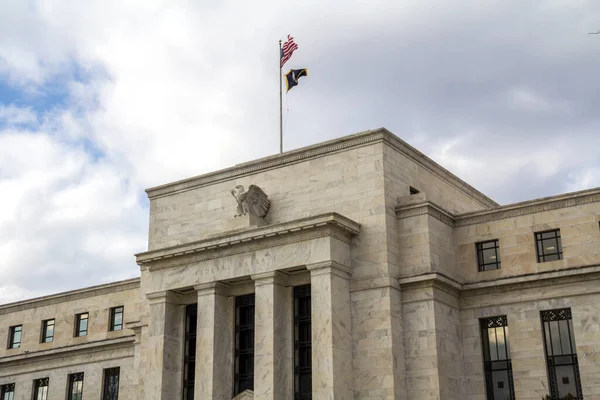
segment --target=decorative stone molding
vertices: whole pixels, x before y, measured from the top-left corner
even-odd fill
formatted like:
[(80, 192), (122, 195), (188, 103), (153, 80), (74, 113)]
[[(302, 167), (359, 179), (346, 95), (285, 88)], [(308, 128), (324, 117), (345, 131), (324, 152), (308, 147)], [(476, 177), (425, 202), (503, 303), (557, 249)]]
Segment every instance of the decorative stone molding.
[(445, 289), (450, 289), (463, 295), (470, 295), (489, 294), (493, 292), (503, 292), (520, 289), (553, 286), (559, 284), (578, 282), (589, 280), (600, 280), (600, 265), (593, 265), (589, 266), (573, 267), (559, 270), (541, 272), (524, 275), (499, 278), (487, 281), (471, 282), (466, 283), (457, 281), (440, 273), (429, 273), (407, 277), (400, 278), (398, 282), (402, 290), (428, 287), (435, 286)]
[(328, 213), (284, 223), (276, 224), (240, 232), (230, 233), (190, 243), (144, 253), (136, 254), (137, 263), (141, 266), (149, 266), (151, 270), (166, 268), (255, 251), (267, 248), (275, 247), (323, 237), (331, 236), (347, 243), (351, 243), (352, 237), (358, 234), (360, 228), (359, 224), (337, 213)]
[(178, 181), (147, 189), (148, 198), (152, 199), (220, 182), (234, 179), (253, 174), (312, 159), (324, 155), (376, 143), (385, 143), (432, 173), (476, 200), (483, 206), (487, 208), (498, 206), (498, 204), (435, 162), (425, 155), (384, 128), (380, 128), (351, 135), (284, 153), (256, 160), (218, 171)]
[(508, 219), (530, 214), (577, 206), (592, 203), (600, 202), (600, 189), (594, 189), (576, 192), (550, 197), (501, 206), (491, 210), (485, 210), (454, 215), (456, 227), (489, 222), (504, 219)]
[(72, 345), (58, 347), (25, 353), (21, 353), (0, 358), (0, 368), (8, 367), (14, 363), (20, 366), (27, 363), (37, 363), (44, 361), (73, 356), (77, 354), (89, 354), (102, 351), (113, 351), (120, 348), (131, 348), (131, 356), (133, 356), (133, 344), (135, 339), (135, 335), (129, 335), (116, 338), (93, 341)]
[(42, 307), (72, 301), (113, 293), (140, 288), (140, 277), (131, 279), (74, 290), (37, 298), (29, 299), (12, 303), (5, 304), (0, 306), (0, 315), (28, 309), (35, 307)]
[(180, 304), (182, 303), (181, 299), (181, 295), (175, 292), (168, 290), (164, 291), (149, 293), (146, 294), (146, 297), (149, 301), (149, 305), (161, 303)]
[(590, 265), (592, 266), (571, 267), (558, 270), (540, 272), (525, 275), (500, 278), (492, 280), (469, 283), (463, 283), (462, 288), (463, 292), (475, 291), (488, 293), (495, 290), (504, 291), (514, 289), (520, 289), (524, 287), (540, 287), (586, 280), (600, 279), (600, 265)]
[(398, 203), (404, 203), (396, 207), (396, 214), (398, 219), (403, 219), (427, 214), (452, 227), (458, 227), (489, 222), (505, 219), (509, 219), (521, 216), (564, 208), (577, 206), (592, 203), (600, 202), (600, 189), (591, 189), (567, 194), (500, 206), (493, 209), (476, 211), (467, 213), (457, 214), (453, 214), (440, 206), (422, 196), (412, 201), (403, 198), (399, 198)]
[(426, 200), (420, 203), (396, 207), (396, 214), (398, 219), (403, 219), (423, 215), (429, 215), (447, 225), (454, 228), (454, 216), (449, 212), (444, 209), (433, 202)]
[(251, 275), (251, 279), (256, 283), (254, 284), (258, 286), (262, 285), (275, 284), (284, 286), (288, 284), (288, 278), (289, 278), (288, 274), (281, 271), (271, 271), (258, 274)]
[(386, 288), (390, 287), (396, 289), (400, 289), (398, 279), (390, 276), (382, 276), (380, 277), (370, 278), (351, 281), (349, 290), (352, 292), (368, 290)]
[(332, 260), (327, 261), (306, 265), (312, 276), (317, 276), (331, 273), (338, 276), (346, 279), (350, 279), (352, 275), (352, 268), (348, 266), (344, 265)]
[(221, 295), (226, 296), (230, 295), (231, 285), (226, 283), (216, 281), (218, 282), (210, 282), (203, 284), (193, 286), (195, 291), (196, 291), (198, 296), (213, 295)]
[(402, 289), (418, 287), (427, 287), (433, 285), (441, 287), (448, 288), (454, 291), (459, 292), (463, 289), (463, 285), (455, 280), (440, 273), (427, 273), (425, 274), (402, 278), (399, 279), (399, 284)]

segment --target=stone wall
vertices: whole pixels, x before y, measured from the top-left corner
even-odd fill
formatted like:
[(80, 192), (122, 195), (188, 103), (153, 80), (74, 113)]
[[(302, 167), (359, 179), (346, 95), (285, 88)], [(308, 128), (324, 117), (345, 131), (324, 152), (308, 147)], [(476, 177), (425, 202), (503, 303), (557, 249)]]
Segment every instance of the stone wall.
[[(134, 333), (125, 327), (125, 321), (139, 319), (141, 311), (139, 278), (112, 283), (0, 306), (0, 336), (6, 343), (10, 326), (19, 325), (23, 327), (20, 347), (13, 349), (0, 348), (0, 385), (7, 383), (15, 383), (15, 400), (31, 400), (34, 379), (50, 377), (48, 399), (65, 399), (68, 374), (84, 372), (84, 398), (101, 398), (103, 370), (107, 368), (120, 367), (120, 398), (135, 398), (135, 384), (137, 377), (134, 367)], [(109, 331), (109, 307), (124, 306), (124, 329), (117, 331)], [(88, 334), (82, 337), (74, 337), (75, 314), (89, 311)], [(54, 341), (40, 344), (41, 337), (42, 320), (55, 319)]]
[(468, 399), (477, 400), (485, 400), (485, 384), (483, 376), (483, 365), (479, 323), (479, 318), (503, 315), (507, 316), (510, 348), (516, 397), (520, 399), (528, 399), (537, 400), (549, 393), (543, 339), (540, 311), (567, 307), (571, 307), (584, 399), (600, 399), (600, 342), (599, 338), (600, 326), (600, 273), (592, 276), (575, 278), (559, 283), (553, 280), (474, 291), (465, 293), (461, 301), (461, 320)]
[[(574, 268), (590, 265), (600, 264), (600, 200), (587, 203), (588, 199), (596, 197), (600, 194), (599, 189), (578, 194), (577, 200), (569, 202), (561, 201), (561, 197), (573, 197), (571, 196), (558, 196), (557, 201), (532, 201), (522, 205), (513, 211), (507, 206), (508, 210), (501, 212), (470, 216), (457, 216), (455, 234), (458, 268), (462, 273), (466, 282), (474, 282), (484, 280), (492, 280), (513, 276), (547, 272), (569, 268)], [(537, 263), (536, 244), (534, 233), (552, 229), (560, 229), (563, 251), (563, 260)], [(478, 272), (475, 243), (499, 238), (501, 269), (482, 272)], [(562, 207), (544, 211), (532, 212), (520, 215), (530, 207), (540, 208), (541, 205)]]
[[(28, 352), (47, 351), (68, 346), (83, 345), (92, 342), (119, 338), (133, 335), (132, 330), (109, 331), (109, 308), (119, 306), (124, 306), (124, 321), (138, 319), (141, 312), (141, 307), (139, 285), (139, 279), (118, 282), (64, 293), (0, 306), (0, 317), (2, 321), (0, 325), (0, 340), (7, 340), (9, 327), (22, 324), (22, 333), (21, 346), (15, 349), (8, 349), (4, 346), (0, 346), (0, 357), (15, 356)], [(74, 337), (75, 314), (89, 312), (88, 329), (88, 336)], [(40, 343), (41, 337), (42, 321), (55, 318), (55, 329), (53, 341), (46, 343)]]
[(10, 370), (4, 371), (0, 368), (0, 385), (7, 383), (15, 383), (15, 392), (14, 400), (32, 400), (34, 380), (42, 378), (49, 378), (48, 399), (65, 399), (68, 382), (68, 374), (84, 372), (83, 399), (101, 399), (103, 376), (103, 370), (107, 368), (120, 367), (119, 398), (126, 399), (134, 399), (135, 388), (133, 384), (133, 346), (126, 349), (120, 349), (89, 353), (84, 355), (72, 356), (60, 359), (29, 362), (17, 367), (13, 366)]

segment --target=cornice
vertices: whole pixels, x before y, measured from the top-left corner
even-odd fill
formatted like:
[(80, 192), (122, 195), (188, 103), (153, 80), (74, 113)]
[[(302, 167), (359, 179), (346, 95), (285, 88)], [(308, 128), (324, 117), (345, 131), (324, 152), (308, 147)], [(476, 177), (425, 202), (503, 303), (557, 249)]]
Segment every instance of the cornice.
[(151, 269), (165, 268), (258, 250), (326, 236), (332, 236), (349, 243), (358, 233), (361, 225), (337, 213), (327, 213), (283, 223), (259, 227), (243, 231), (228, 232), (221, 235), (182, 245), (136, 254), (136, 261), (141, 266), (151, 265)]
[(510, 218), (563, 208), (577, 206), (585, 204), (600, 202), (600, 188), (593, 189), (563, 194), (555, 196), (538, 199), (501, 206), (490, 210), (477, 211), (455, 215), (455, 226), (459, 227)]
[(209, 173), (146, 189), (148, 197), (152, 199), (188, 190), (269, 170), (305, 161), (325, 155), (371, 144), (380, 143), (385, 143), (461, 191), (477, 201), (483, 206), (487, 208), (498, 206), (497, 203), (474, 188), (383, 127), (373, 130), (369, 130), (287, 152), (239, 164), (232, 167)]
[(492, 290), (504, 291), (514, 289), (519, 289), (523, 287), (539, 287), (571, 282), (600, 278), (600, 265), (590, 265), (588, 266), (573, 267), (556, 270), (540, 272), (515, 276), (500, 278), (492, 280), (468, 283), (463, 283), (462, 288), (463, 292), (476, 294), (483, 293), (488, 293)]
[(450, 227), (454, 227), (454, 216), (449, 212), (444, 209), (433, 202), (426, 200), (417, 204), (404, 205), (396, 207), (396, 213), (397, 219), (403, 219), (427, 214), (437, 219)]
[(600, 265), (590, 265), (586, 266), (574, 267), (557, 270), (540, 272), (500, 278), (486, 281), (473, 282), (463, 283), (438, 272), (426, 273), (407, 277), (403, 277), (398, 280), (401, 290), (413, 289), (425, 287), (429, 287), (433, 285), (442, 288), (448, 288), (465, 296), (484, 294), (488, 294), (494, 291), (501, 292), (525, 288), (553, 286), (557, 284), (577, 282), (593, 279), (600, 279)]
[(104, 284), (50, 295), (21, 301), (17, 302), (0, 305), (0, 315), (25, 310), (30, 308), (46, 306), (69, 301), (73, 301), (91, 297), (123, 291), (137, 289), (140, 287), (140, 277), (131, 279)]
[(135, 339), (135, 335), (129, 335), (116, 338), (102, 340), (73, 345), (57, 347), (54, 348), (7, 356), (0, 358), (0, 367), (6, 367), (14, 363), (18, 363), (20, 365), (25, 363), (36, 362), (80, 354), (88, 354), (109, 349), (111, 350), (123, 347), (131, 347), (133, 350), (133, 343)]
[(407, 277), (400, 278), (398, 281), (402, 290), (413, 288), (427, 287), (433, 285), (435, 286), (448, 288), (455, 292), (460, 292), (464, 286), (457, 281), (440, 273), (434, 273), (428, 273)]

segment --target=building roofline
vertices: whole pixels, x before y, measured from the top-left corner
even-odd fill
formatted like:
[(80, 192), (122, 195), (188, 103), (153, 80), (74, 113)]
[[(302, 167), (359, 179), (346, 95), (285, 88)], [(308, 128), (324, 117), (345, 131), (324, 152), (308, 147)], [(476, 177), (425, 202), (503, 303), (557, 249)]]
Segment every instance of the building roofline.
[(146, 189), (149, 199), (166, 196), (223, 181), (237, 178), (262, 171), (269, 170), (319, 157), (324, 155), (372, 144), (385, 142), (409, 158), (477, 201), (486, 208), (490, 208), (500, 206), (496, 202), (459, 178), (385, 128), (377, 128), (301, 148), (235, 165), (231, 167), (153, 187)]
[(0, 305), (0, 315), (36, 306), (40, 306), (58, 303), (59, 302), (91, 297), (99, 295), (132, 289), (140, 287), (140, 277), (118, 281), (77, 289), (48, 295)]
[(577, 206), (590, 203), (600, 202), (600, 187), (595, 188), (566, 193), (525, 201), (509, 204), (486, 210), (482, 210), (458, 214), (454, 215), (455, 221), (455, 226), (462, 226), (493, 221), (508, 218), (513, 218), (524, 215), (563, 208)]

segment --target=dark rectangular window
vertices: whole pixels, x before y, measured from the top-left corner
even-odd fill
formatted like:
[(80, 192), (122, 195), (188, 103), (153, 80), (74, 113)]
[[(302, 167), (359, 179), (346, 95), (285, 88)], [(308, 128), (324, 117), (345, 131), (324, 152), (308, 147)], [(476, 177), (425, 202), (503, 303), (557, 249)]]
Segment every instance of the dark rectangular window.
[(254, 376), (254, 351), (255, 309), (255, 294), (247, 295), (236, 297), (235, 302), (235, 358), (234, 381), (234, 396), (248, 389), (253, 390)]
[(46, 320), (42, 322), (41, 340), (42, 343), (51, 342), (53, 341), (55, 322), (54, 318), (49, 320)]
[(47, 400), (48, 396), (49, 378), (45, 377), (47, 378), (36, 379), (34, 382), (34, 389), (33, 400)]
[(312, 399), (312, 367), (311, 350), (312, 346), (311, 327), (311, 285), (294, 287), (294, 380), (295, 400), (301, 400)]
[(191, 304), (186, 306), (186, 315), (184, 345), (184, 367), (183, 371), (184, 375), (183, 393), (182, 400), (194, 400), (195, 367), (196, 353), (197, 318), (197, 304)]
[(562, 249), (560, 229), (535, 233), (538, 262), (542, 262), (558, 260), (562, 259)]
[(82, 400), (83, 391), (84, 375), (83, 371), (78, 373), (70, 374), (68, 378), (68, 387), (67, 400)]
[(508, 339), (507, 316), (497, 316), (488, 318), (480, 319), (481, 334), (487, 397), (488, 400), (515, 400), (511, 360)]
[(14, 398), (15, 384), (13, 383), (8, 383), (10, 384), (5, 384), (1, 386), (0, 393), (0, 400), (13, 400)]
[(19, 326), (13, 326), (9, 328), (9, 335), (8, 348), (10, 349), (15, 348), (19, 348), (21, 343), (22, 331), (22, 325), (17, 325)]
[(111, 331), (115, 331), (122, 330), (123, 328), (123, 317), (124, 307), (122, 306), (117, 306), (119, 307), (114, 307), (110, 309), (110, 321), (109, 330)]
[(497, 239), (493, 240), (484, 242), (476, 243), (477, 254), (478, 264), (479, 271), (485, 271), (499, 269), (501, 265), (500, 261), (499, 252), (499, 244)]
[(571, 311), (570, 307), (563, 309), (549, 310), (540, 312), (543, 327), (544, 343), (550, 391), (551, 398), (568, 398), (569, 394), (574, 399), (583, 399), (578, 364)]
[(85, 312), (87, 313), (76, 314), (75, 336), (78, 337), (83, 336), (87, 336), (88, 331), (89, 313)]
[(112, 367), (104, 370), (103, 391), (103, 400), (118, 400), (119, 387), (119, 383), (120, 367)]

